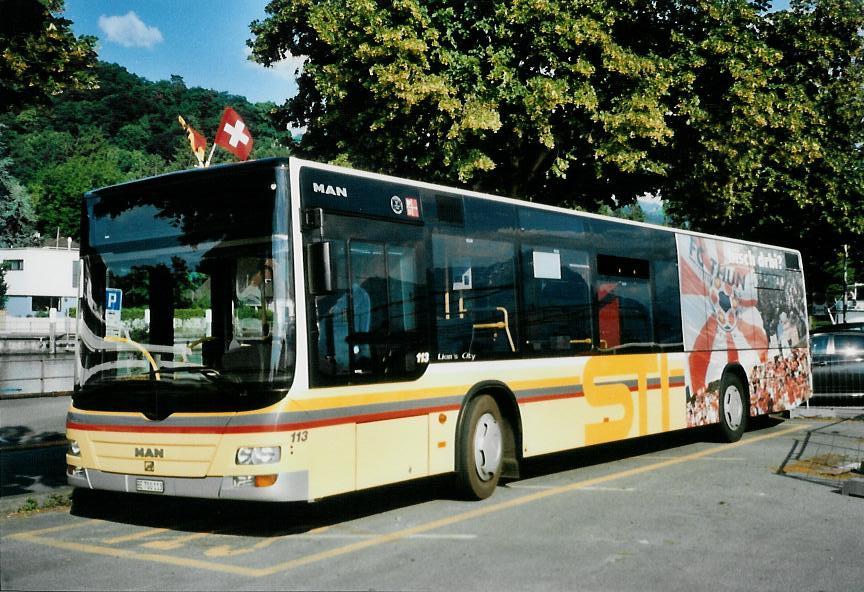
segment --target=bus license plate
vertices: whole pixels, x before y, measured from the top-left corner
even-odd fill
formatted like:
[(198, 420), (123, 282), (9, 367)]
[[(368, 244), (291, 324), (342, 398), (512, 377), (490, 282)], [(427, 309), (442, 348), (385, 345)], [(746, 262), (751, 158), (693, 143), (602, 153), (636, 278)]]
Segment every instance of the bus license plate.
[(164, 482), (159, 480), (140, 479), (136, 479), (136, 491), (141, 492), (164, 493)]

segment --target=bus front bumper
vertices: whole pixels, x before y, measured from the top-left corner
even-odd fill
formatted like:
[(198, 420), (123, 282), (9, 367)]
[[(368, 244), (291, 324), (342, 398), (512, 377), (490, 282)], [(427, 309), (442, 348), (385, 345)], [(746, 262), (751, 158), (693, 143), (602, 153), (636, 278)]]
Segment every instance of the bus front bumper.
[(67, 472), (67, 482), (73, 487), (121, 492), (214, 499), (223, 499), (284, 502), (291, 501), (309, 501), (308, 472), (304, 471), (277, 473), (275, 482), (266, 486), (256, 486), (254, 476), (245, 477), (221, 476), (193, 478), (135, 475), (103, 472), (95, 469), (80, 468)]

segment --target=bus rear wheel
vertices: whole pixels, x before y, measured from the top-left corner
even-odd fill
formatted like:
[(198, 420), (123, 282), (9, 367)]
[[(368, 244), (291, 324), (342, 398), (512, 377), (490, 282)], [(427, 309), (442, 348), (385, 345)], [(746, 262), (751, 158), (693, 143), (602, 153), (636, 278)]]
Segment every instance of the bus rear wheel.
[(490, 395), (480, 395), (469, 402), (464, 412), (465, 416), (460, 428), (457, 464), (460, 490), (467, 498), (478, 500), (487, 498), (494, 492), (501, 475), (504, 445), (502, 419), (501, 413), (495, 400)]
[(746, 389), (740, 379), (735, 374), (727, 374), (721, 382), (720, 403), (719, 407), (720, 415), (719, 431), (723, 440), (730, 443), (740, 440), (746, 428), (749, 415), (749, 400)]

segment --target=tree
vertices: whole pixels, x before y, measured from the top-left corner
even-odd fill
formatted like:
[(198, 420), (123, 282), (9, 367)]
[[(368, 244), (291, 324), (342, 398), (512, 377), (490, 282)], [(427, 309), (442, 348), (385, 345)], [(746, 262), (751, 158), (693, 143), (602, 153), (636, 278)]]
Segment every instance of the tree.
[[(765, 206), (760, 215), (771, 205), (793, 212), (798, 232), (796, 242), (805, 254), (810, 283), (823, 287), (833, 282), (842, 284), (842, 273), (837, 262), (845, 258), (844, 251), (848, 246), (850, 266), (864, 270), (864, 0), (793, 0), (790, 10), (773, 15), (770, 42), (784, 54), (778, 66), (778, 75), (789, 102), (789, 117), (795, 125), (770, 135), (770, 150), (761, 202)], [(789, 214), (780, 219), (775, 213), (769, 225), (788, 225)]]
[(823, 287), (831, 281), (828, 271), (846, 243), (864, 259), (864, 63), (864, 2), (860, 0), (793, 0), (790, 10), (766, 14), (742, 3), (725, 5), (723, 11), (712, 10), (712, 3), (696, 0), (701, 9), (673, 15), (674, 29), (685, 34), (672, 54), (681, 56), (675, 81), (687, 83), (673, 88), (672, 95), (681, 107), (671, 120), (676, 140), (670, 144), (670, 173), (659, 187), (674, 219), (695, 229), (802, 249), (809, 284)]
[(97, 128), (81, 129), (75, 152), (62, 160), (46, 164), (31, 185), (35, 204), (39, 213), (38, 229), (44, 234), (53, 235), (57, 230), (64, 235), (79, 238), (82, 196), (89, 190), (127, 180), (123, 165), (127, 162), (128, 152), (112, 146)]
[(59, 16), (64, 6), (63, 0), (4, 0), (0, 5), (0, 47), (3, 55), (0, 61), (0, 106), (19, 107), (24, 104), (43, 101), (68, 89), (90, 88), (96, 83), (92, 70), (96, 59), (95, 44), (97, 38), (90, 36), (76, 37), (71, 30), (71, 21)]
[(31, 244), (35, 225), (35, 216), (29, 194), (24, 187), (9, 171), (12, 161), (6, 154), (6, 148), (3, 139), (4, 128), (0, 124), (0, 248), (5, 248), (25, 246)]
[(669, 84), (666, 64), (651, 53), (640, 54), (614, 32), (631, 18), (626, 5), (608, 0), (589, 0), (582, 3), (517, 1), (474, 2), (398, 0), (393, 2), (276, 0), (267, 5), (268, 18), (250, 25), (255, 38), (250, 44), (255, 59), (268, 66), (288, 54), (307, 57), (298, 79), (299, 91), (277, 115), (281, 124), (307, 128), (299, 148), (304, 155), (390, 173), (448, 182), (459, 181), (474, 188), (549, 202), (587, 205), (631, 203), (665, 167), (651, 154), (671, 137), (661, 100)]
[(864, 85), (862, 54), (864, 0), (793, 0), (790, 11), (768, 13), (768, 0), (621, 0), (474, 2), (395, 0), (391, 2), (272, 0), (265, 20), (251, 23), (253, 58), (267, 66), (289, 55), (306, 57), (298, 76), (299, 93), (275, 113), (282, 124), (308, 128), (299, 147), (303, 155), (399, 175), (417, 177), (566, 206), (595, 210), (632, 205), (636, 196), (647, 193), (661, 196), (673, 223), (699, 230), (799, 248), (805, 253), (808, 272), (817, 277), (843, 243), (864, 258), (864, 201), (862, 197)]

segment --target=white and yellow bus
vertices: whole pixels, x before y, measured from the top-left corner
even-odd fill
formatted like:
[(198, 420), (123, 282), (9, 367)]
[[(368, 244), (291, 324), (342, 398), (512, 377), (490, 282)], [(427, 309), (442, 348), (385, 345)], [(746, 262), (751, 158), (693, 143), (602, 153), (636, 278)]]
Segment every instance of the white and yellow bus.
[(730, 442), (741, 437), (750, 416), (790, 409), (810, 396), (806, 306), (800, 254), (786, 249), (604, 217), (294, 159), (270, 159), (164, 175), (89, 192), (84, 199), (76, 385), (67, 421), (69, 484), (84, 488), (206, 498), (283, 501), (308, 500), (433, 475), (455, 473), (464, 495), (482, 500), (493, 492), (501, 476), (516, 477), (522, 458), (713, 423)]

